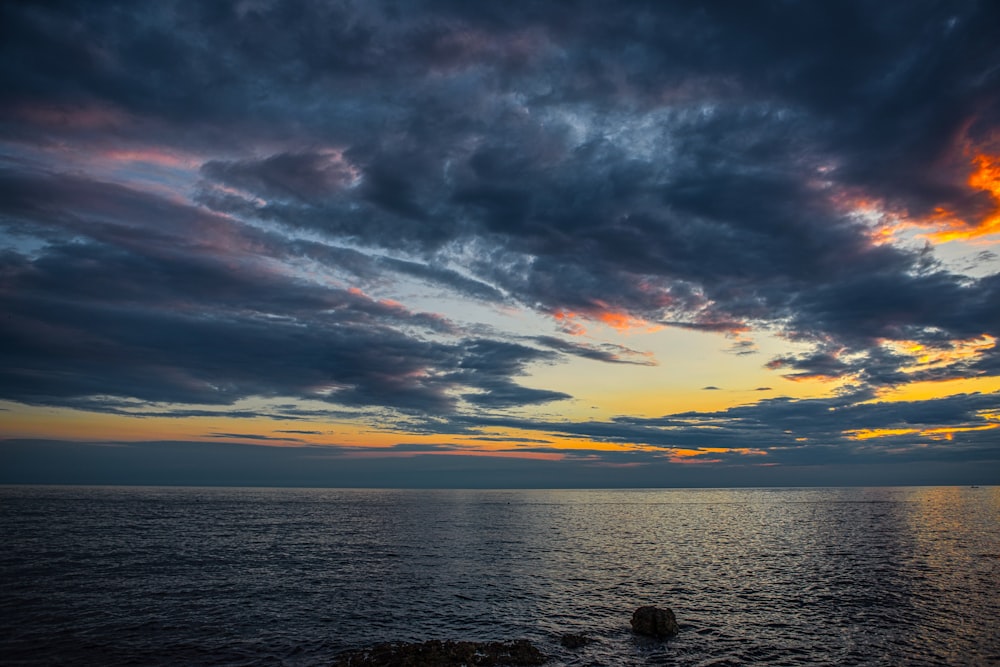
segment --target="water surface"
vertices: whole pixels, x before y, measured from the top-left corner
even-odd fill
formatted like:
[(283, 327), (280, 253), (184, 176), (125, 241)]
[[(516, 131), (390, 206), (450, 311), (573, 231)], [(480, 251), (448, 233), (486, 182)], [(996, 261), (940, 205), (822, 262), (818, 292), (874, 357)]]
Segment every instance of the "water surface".
[[(2, 487), (0, 491), (0, 662), (7, 664), (100, 664), (327, 665), (339, 651), (385, 641), (530, 639), (559, 665), (699, 665), (1000, 664), (1000, 487), (581, 491), (468, 491), (281, 489)], [(627, 622), (633, 608), (646, 604), (672, 607), (683, 631), (665, 644), (632, 636)], [(598, 640), (582, 650), (566, 650), (557, 641), (563, 632), (583, 633)]]

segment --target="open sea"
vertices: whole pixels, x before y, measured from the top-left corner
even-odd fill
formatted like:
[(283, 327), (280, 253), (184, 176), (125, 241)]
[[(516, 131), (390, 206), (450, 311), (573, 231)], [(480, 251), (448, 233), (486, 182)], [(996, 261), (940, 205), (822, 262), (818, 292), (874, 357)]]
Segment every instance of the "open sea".
[[(380, 490), (126, 487), (0, 487), (0, 665), (329, 665), (339, 652), (388, 641), (529, 639), (557, 665), (1000, 665), (1000, 487), (653, 490)], [(648, 603), (672, 608), (681, 626), (680, 635), (663, 643), (634, 636), (628, 624), (632, 610)], [(558, 638), (569, 631), (597, 640), (578, 650), (563, 648)]]

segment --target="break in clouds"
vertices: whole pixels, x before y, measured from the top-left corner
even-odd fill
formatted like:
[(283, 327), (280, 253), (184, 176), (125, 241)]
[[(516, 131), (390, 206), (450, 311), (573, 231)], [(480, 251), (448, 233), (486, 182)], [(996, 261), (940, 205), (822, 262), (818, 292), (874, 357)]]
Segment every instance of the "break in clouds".
[[(844, 443), (846, 431), (893, 427), (911, 434), (936, 426), (981, 427), (997, 396), (968, 395), (915, 403), (864, 403), (880, 389), (918, 380), (996, 376), (1000, 369), (1000, 276), (982, 270), (996, 257), (985, 251), (960, 266), (937, 256), (935, 232), (977, 237), (997, 224), (997, 191), (969, 180), (977, 156), (1000, 154), (999, 10), (988, 2), (671, 3), (247, 2), (7, 2), (0, 9), (0, 220), (3, 248), (0, 258), (0, 398), (25, 404), (138, 413), (150, 406), (170, 406), (180, 415), (253, 397), (277, 401), (270, 416), (295, 419), (289, 401), (309, 399), (339, 411), (398, 416), (414, 428), (456, 434), (500, 424), (546, 433), (663, 447), (788, 447), (806, 458), (809, 442)], [(844, 380), (843, 396), (824, 401), (771, 399), (723, 412), (565, 424), (514, 417), (506, 410), (572, 398), (566, 393), (522, 384), (529, 366), (578, 358), (614, 364), (654, 364), (636, 336), (634, 349), (573, 336), (594, 321), (626, 327), (679, 327), (733, 335), (735, 354), (756, 354), (746, 335), (760, 330), (807, 346), (808, 352), (760, 359), (779, 376)], [(552, 326), (529, 336), (406, 303), (414, 289), (445, 303), (534, 313)], [(984, 446), (981, 431), (954, 435), (970, 448)]]

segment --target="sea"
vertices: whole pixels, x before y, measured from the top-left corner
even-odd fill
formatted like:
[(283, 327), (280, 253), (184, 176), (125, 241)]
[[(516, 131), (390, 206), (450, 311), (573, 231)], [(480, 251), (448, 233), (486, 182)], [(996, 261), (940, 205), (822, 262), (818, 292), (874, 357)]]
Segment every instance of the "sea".
[[(339, 653), (385, 642), (528, 639), (550, 658), (549, 665), (1000, 665), (1000, 487), (937, 487), (591, 490), (439, 490), (0, 486), (0, 665), (331, 665)], [(633, 609), (645, 605), (671, 608), (681, 632), (665, 642), (633, 635), (629, 622)], [(593, 643), (571, 650), (559, 641), (563, 633), (585, 634)]]

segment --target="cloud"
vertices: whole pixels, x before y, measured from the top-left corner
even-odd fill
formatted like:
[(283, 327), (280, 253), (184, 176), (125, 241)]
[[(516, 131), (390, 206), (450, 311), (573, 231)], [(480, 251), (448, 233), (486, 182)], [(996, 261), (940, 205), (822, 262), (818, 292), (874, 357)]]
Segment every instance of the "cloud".
[[(727, 334), (737, 355), (756, 351), (749, 332), (764, 332), (797, 345), (763, 363), (791, 380), (834, 379), (859, 391), (856, 407), (763, 400), (751, 411), (685, 417), (687, 427), (634, 420), (550, 427), (557, 432), (667, 446), (766, 437), (788, 445), (785, 420), (834, 407), (838, 419), (867, 414), (858, 397), (905, 382), (1000, 375), (1000, 276), (986, 273), (996, 253), (975, 256), (977, 277), (959, 272), (904, 235), (987, 231), (998, 205), (990, 180), (975, 170), (999, 154), (997, 7), (975, 1), (913, 7), (908, 3), (662, 5), (628, 1), (612, 7), (447, 2), (342, 5), (306, 0), (290, 11), (284, 3), (131, 6), (127, 3), (6, 5), (0, 10), (0, 226), (4, 248), (0, 260), (0, 396), (8, 400), (110, 412), (204, 414), (246, 398), (317, 401), (335, 410), (441, 417), (458, 430), (456, 415), (496, 412), (568, 399), (566, 392), (518, 384), (534, 365), (580, 359), (652, 367), (653, 357), (627, 347), (538, 332), (503, 332), (450, 319), (424, 305), (431, 299), (544, 316), (567, 336), (606, 326), (634, 332), (658, 326)], [(843, 430), (814, 426), (799, 436), (848, 443)], [(292, 420), (313, 408), (259, 411)], [(855, 429), (895, 428), (857, 417)]]
[(685, 412), (650, 418), (623, 415), (606, 421), (547, 421), (495, 416), (456, 416), (447, 424), (438, 424), (439, 432), (473, 432), (483, 429), (511, 428), (521, 433), (573, 439), (580, 443), (575, 455), (589, 449), (589, 443), (612, 443), (617, 449), (589, 452), (600, 459), (615, 460), (619, 456), (672, 456), (675, 451), (711, 453), (712, 457), (722, 460), (745, 457), (748, 452), (762, 452), (761, 461), (780, 466), (862, 464), (893, 461), (897, 463), (930, 460), (953, 461), (996, 459), (997, 409), (1000, 393), (974, 393), (917, 401), (876, 401), (867, 391), (819, 399), (774, 398), (714, 412)]
[(290, 199), (308, 203), (324, 199), (342, 189), (351, 186), (358, 178), (358, 173), (339, 151), (330, 150), (322, 152), (275, 154), (261, 160), (209, 161), (201, 166), (201, 170), (208, 178), (231, 187), (265, 196), (269, 199), (285, 200)]
[[(289, 261), (290, 251), (267, 252), (278, 241), (228, 219), (123, 187), (54, 174), (32, 178), (12, 175), (0, 180), (3, 196), (0, 206), (11, 218), (55, 230), (52, 242), (32, 257), (8, 250), (0, 260), (5, 281), (0, 293), (7, 319), (2, 333), (4, 369), (0, 374), (0, 390), (5, 398), (36, 404), (75, 406), (101, 396), (105, 408), (121, 408), (106, 401), (110, 398), (166, 403), (224, 405), (249, 396), (313, 398), (351, 406), (384, 406), (404, 410), (449, 411), (456, 407), (461, 390), (473, 404), (505, 407), (566, 398), (563, 393), (520, 387), (510, 379), (532, 361), (550, 358), (551, 354), (520, 344), (466, 338), (441, 316), (411, 311), (396, 302), (373, 299), (357, 289), (326, 286), (300, 278), (294, 265), (276, 265), (274, 260)], [(431, 342), (406, 329), (454, 337), (452, 341)], [(34, 198), (43, 186), (49, 194)]]
[(609, 363), (655, 366), (656, 362), (648, 355), (619, 345), (609, 344), (592, 345), (573, 342), (551, 336), (535, 336), (533, 341), (545, 347), (578, 357)]
[(240, 440), (263, 441), (276, 441), (280, 442), (295, 441), (302, 441), (298, 438), (278, 437), (259, 434), (233, 433), (220, 432), (206, 433), (207, 437), (238, 441)]

